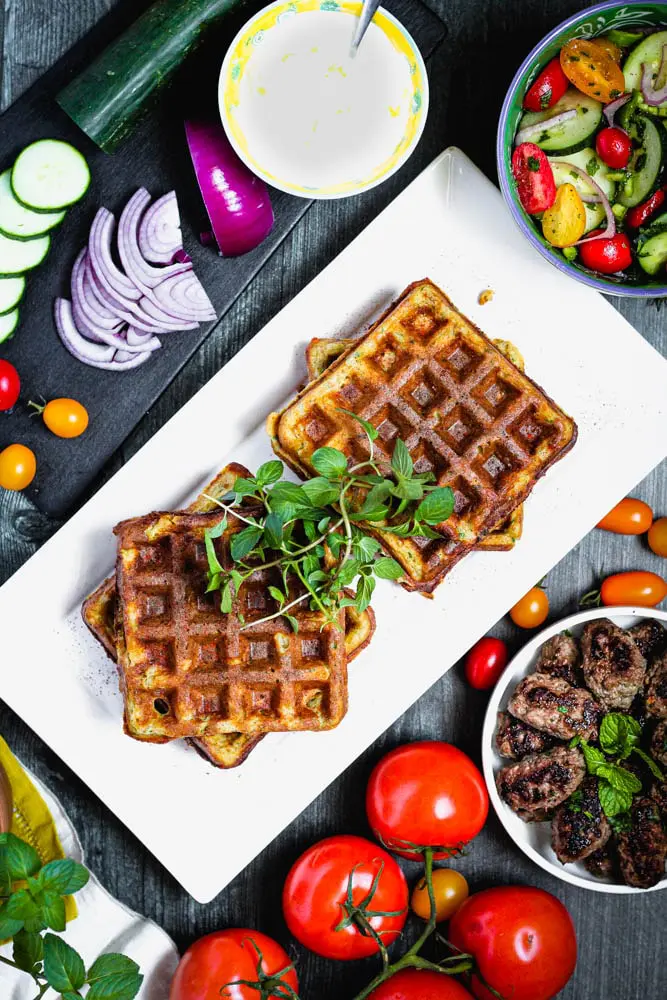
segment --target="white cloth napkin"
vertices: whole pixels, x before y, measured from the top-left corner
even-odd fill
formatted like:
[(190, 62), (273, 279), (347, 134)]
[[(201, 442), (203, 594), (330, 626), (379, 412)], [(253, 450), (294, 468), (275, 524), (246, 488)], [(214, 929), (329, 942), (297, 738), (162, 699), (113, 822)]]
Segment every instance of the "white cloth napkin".
[[(101, 953), (112, 952), (123, 953), (138, 963), (145, 978), (137, 1000), (167, 1000), (171, 980), (179, 959), (177, 949), (167, 934), (152, 921), (135, 913), (111, 896), (91, 873), (89, 883), (75, 895), (79, 915), (60, 936), (80, 953), (87, 968)], [(27, 772), (46, 802), (54, 820), (66, 856), (85, 864), (82, 847), (74, 827), (58, 801), (36, 777)], [(37, 990), (34, 980), (30, 976), (0, 964), (0, 1000), (34, 1000)], [(11, 944), (0, 947), (0, 954), (11, 958)], [(43, 1000), (52, 1000), (57, 994), (49, 989)]]

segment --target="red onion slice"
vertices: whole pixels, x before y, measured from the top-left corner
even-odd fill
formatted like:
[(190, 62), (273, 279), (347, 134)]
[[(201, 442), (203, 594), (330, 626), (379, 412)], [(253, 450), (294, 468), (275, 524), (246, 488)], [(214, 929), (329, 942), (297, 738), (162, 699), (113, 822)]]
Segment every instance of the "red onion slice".
[(133, 284), (144, 296), (152, 297), (152, 289), (170, 275), (179, 273), (192, 267), (190, 262), (182, 262), (162, 267), (154, 267), (145, 260), (139, 247), (138, 234), (140, 220), (151, 200), (151, 196), (145, 188), (139, 188), (126, 204), (119, 221), (117, 242), (119, 255), (126, 273)]
[[(80, 301), (74, 298), (72, 300), (72, 312), (74, 323), (83, 336), (96, 343), (111, 346), (117, 349), (125, 349), (127, 346), (126, 340), (122, 332), (115, 333), (106, 329), (97, 327), (89, 318), (86, 314)], [(124, 329), (121, 324), (120, 330)]]
[(147, 208), (139, 226), (138, 241), (140, 250), (145, 260), (158, 264), (170, 264), (175, 262), (178, 254), (184, 254), (178, 205), (175, 191), (170, 191)]
[(212, 320), (216, 318), (215, 311), (201, 283), (192, 270), (186, 273), (169, 277), (154, 289), (154, 293), (157, 300), (170, 315), (181, 316), (185, 319), (203, 322)]
[(515, 145), (519, 145), (525, 141), (528, 141), (533, 135), (541, 133), (546, 129), (552, 128), (569, 120), (576, 116), (576, 110), (572, 109), (561, 113), (549, 119), (546, 119), (520, 130), (515, 137)]
[(596, 200), (602, 203), (605, 210), (607, 226), (604, 232), (592, 237), (585, 237), (577, 241), (574, 245), (579, 245), (593, 240), (611, 238), (616, 234), (616, 220), (611, 207), (611, 203), (603, 191), (588, 173), (581, 168), (565, 161), (556, 160), (554, 161), (575, 172), (587, 183), (591, 186), (597, 196)]
[(71, 289), (73, 302), (78, 299), (81, 303), (88, 318), (98, 326), (117, 333), (122, 325), (121, 320), (103, 303), (98, 300), (89, 290), (86, 275), (87, 249), (84, 247), (76, 259), (71, 276)]
[(131, 300), (138, 300), (141, 293), (126, 274), (117, 267), (112, 257), (111, 246), (115, 224), (115, 218), (106, 208), (102, 207), (98, 210), (92, 225), (88, 245), (90, 262), (100, 282), (110, 294), (119, 297), (121, 301)]
[(642, 70), (641, 89), (644, 100), (647, 104), (653, 107), (657, 107), (667, 101), (667, 83), (664, 79), (665, 70), (667, 69), (667, 45), (663, 45), (662, 52), (662, 57), (660, 65), (654, 80), (651, 64), (647, 63), (642, 64)]
[(162, 310), (156, 310), (155, 315), (149, 315), (142, 307), (141, 302), (134, 302), (127, 300), (123, 305), (100, 284), (97, 274), (88, 260), (85, 275), (93, 287), (93, 293), (120, 319), (129, 326), (133, 326), (145, 333), (158, 334), (196, 328), (197, 323), (187, 326), (168, 315)]
[(77, 328), (74, 321), (70, 301), (63, 298), (57, 298), (55, 302), (54, 314), (57, 330), (61, 340), (68, 351), (80, 361), (89, 364), (110, 362), (117, 350), (111, 346), (92, 343), (83, 336)]
[(610, 127), (614, 127), (615, 123), (615, 117), (618, 112), (631, 98), (631, 94), (623, 94), (606, 105), (603, 110), (605, 116)]
[(149, 319), (161, 326), (161, 333), (184, 331), (183, 330), (195, 329), (199, 325), (196, 320), (187, 321), (166, 313), (160, 305), (155, 303), (154, 299), (146, 296), (140, 300), (140, 304), (143, 314)]

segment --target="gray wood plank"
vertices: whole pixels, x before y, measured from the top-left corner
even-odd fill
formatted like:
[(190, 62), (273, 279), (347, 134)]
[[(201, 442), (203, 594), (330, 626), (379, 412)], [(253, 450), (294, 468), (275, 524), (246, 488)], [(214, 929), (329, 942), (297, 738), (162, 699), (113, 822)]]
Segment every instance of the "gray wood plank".
[[(495, 178), (493, 148), (496, 116), (507, 84), (525, 53), (554, 23), (587, 4), (580, 0), (428, 0), (449, 27), (449, 37), (433, 65), (431, 111), (424, 139), (408, 167), (380, 188), (356, 199), (318, 204), (234, 307), (218, 330), (180, 374), (107, 467), (101, 481), (114, 473), (173, 413), (317, 273), (446, 144), (457, 143)], [(288, 943), (279, 903), (282, 881), (297, 853), (318, 838), (339, 831), (367, 832), (362, 795), (371, 766), (388, 748), (416, 738), (447, 738), (479, 759), (479, 733), (487, 697), (466, 689), (459, 664), (444, 677), (328, 789), (210, 905), (203, 908), (190, 899), (108, 810), (10, 710), (0, 704), (0, 730), (16, 751), (54, 789), (77, 824), (91, 866), (109, 889), (125, 902), (159, 921), (183, 947), (199, 935), (225, 925), (256, 926)], [(474, 889), (507, 882), (537, 884), (559, 896), (569, 906), (579, 933), (580, 955), (576, 975), (561, 996), (567, 1000), (660, 1000), (667, 995), (667, 965), (660, 950), (667, 927), (666, 907), (659, 893), (641, 897), (609, 897), (567, 887), (536, 868), (515, 849), (493, 815), (467, 857), (457, 862)], [(0, 6), (0, 26), (4, 32), (1, 95), (4, 107), (110, 7), (111, 0), (6, 0)], [(576, 609), (577, 600), (601, 574), (628, 568), (648, 568), (664, 573), (666, 564), (648, 551), (645, 541), (593, 532), (549, 573), (547, 584), (553, 620)], [(0, 581), (7, 578), (58, 527), (19, 496), (0, 492)], [(298, 962), (305, 996), (331, 1000), (353, 995), (372, 975), (373, 963), (331, 964), (290, 945)], [(616, 301), (615, 305), (663, 354), (667, 353), (667, 313), (646, 302)], [(660, 514), (667, 514), (667, 462), (633, 490)], [(518, 649), (526, 637), (504, 619), (493, 631)], [(185, 822), (176, 802), (173, 822)], [(406, 865), (410, 878), (415, 878), (416, 866)]]

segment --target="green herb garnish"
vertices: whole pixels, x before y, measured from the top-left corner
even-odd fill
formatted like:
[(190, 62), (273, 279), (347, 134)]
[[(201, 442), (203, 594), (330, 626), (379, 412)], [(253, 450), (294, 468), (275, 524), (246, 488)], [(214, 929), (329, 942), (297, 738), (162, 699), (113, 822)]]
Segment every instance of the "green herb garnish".
[(621, 713), (609, 713), (602, 721), (599, 735), (600, 749), (591, 746), (584, 741), (579, 742), (586, 761), (588, 773), (598, 778), (598, 792), (602, 809), (609, 819), (629, 812), (634, 795), (642, 791), (642, 783), (639, 778), (620, 763), (634, 754), (640, 757), (649, 768), (653, 776), (660, 780), (664, 777), (657, 763), (638, 745), (642, 734), (641, 724), (631, 716)]
[(534, 172), (538, 172), (540, 169), (540, 161), (537, 157), (533, 156), (529, 156), (527, 160), (527, 165), (530, 171)]

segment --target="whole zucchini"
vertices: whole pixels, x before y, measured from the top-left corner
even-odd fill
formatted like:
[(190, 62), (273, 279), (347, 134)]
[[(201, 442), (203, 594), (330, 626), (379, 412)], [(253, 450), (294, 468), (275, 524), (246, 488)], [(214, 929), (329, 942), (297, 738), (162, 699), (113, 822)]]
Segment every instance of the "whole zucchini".
[(60, 92), (57, 98), (59, 105), (102, 150), (112, 154), (132, 131), (160, 88), (165, 85), (202, 38), (204, 28), (239, 5), (244, 0), (157, 0), (146, 12), (102, 52), (94, 62)]

